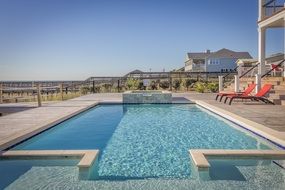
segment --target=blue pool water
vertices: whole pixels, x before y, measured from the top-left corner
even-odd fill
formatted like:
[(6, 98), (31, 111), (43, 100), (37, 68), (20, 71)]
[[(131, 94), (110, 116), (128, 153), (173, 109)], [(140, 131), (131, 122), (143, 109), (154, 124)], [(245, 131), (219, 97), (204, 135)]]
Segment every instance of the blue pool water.
[(69, 166), (73, 166), (77, 164), (79, 160), (75, 159), (50, 159), (52, 160), (26, 159), (22, 158), (21, 160), (5, 159), (0, 159), (0, 189), (3, 189), (26, 173), (27, 172), (33, 169), (38, 168), (46, 169), (46, 168), (55, 166), (58, 167)]
[[(6, 185), (6, 190), (14, 190), (55, 189), (85, 189), (116, 190), (120, 189), (125, 190), (186, 190), (190, 189), (197, 190), (205, 189), (210, 190), (215, 189), (219, 190), (224, 189), (238, 190), (243, 189), (250, 189), (267, 190), (276, 189), (284, 190), (285, 182), (284, 178), (285, 174), (285, 170), (272, 163), (272, 161), (264, 160), (240, 160), (236, 161), (226, 160), (209, 160), (212, 166), (210, 172), (211, 180), (183, 179), (171, 179), (159, 178), (137, 179), (117, 181), (111, 180), (82, 180), (78, 178), (79, 174), (78, 168), (74, 165), (69, 165), (66, 163), (71, 161), (61, 161), (39, 160), (12, 160), (9, 162), (0, 160), (0, 190)], [(14, 178), (12, 182), (8, 184), (4, 182), (11, 173)], [(13, 173), (16, 172), (17, 176)]]
[(272, 147), (264, 141), (240, 130), (230, 123), (202, 109), (195, 105), (165, 105), (102, 105), (90, 110), (64, 122), (24, 142), (13, 148), (17, 150), (58, 149), (100, 149), (100, 156), (92, 175), (94, 179), (111, 180), (143, 179), (148, 178), (183, 179), (192, 178), (192, 166), (188, 151), (190, 149), (271, 149)]

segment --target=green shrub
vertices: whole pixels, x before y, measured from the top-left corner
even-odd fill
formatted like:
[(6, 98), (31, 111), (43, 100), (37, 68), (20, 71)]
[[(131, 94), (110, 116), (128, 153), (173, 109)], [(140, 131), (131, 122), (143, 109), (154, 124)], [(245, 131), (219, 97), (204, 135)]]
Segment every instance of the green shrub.
[(106, 92), (110, 92), (113, 85), (109, 83), (105, 83), (101, 85), (105, 93)]
[(80, 93), (84, 95), (85, 95), (90, 92), (91, 92), (91, 89), (87, 86), (82, 86), (80, 89)]
[(138, 89), (140, 90), (144, 90), (144, 85), (142, 81), (140, 81), (138, 85)]
[(176, 79), (173, 81), (173, 85), (172, 85), (175, 90), (178, 90), (179, 89), (181, 84), (181, 80)]
[(150, 89), (153, 90), (157, 90), (157, 86), (155, 81), (152, 81), (150, 85)]
[(194, 86), (195, 90), (196, 91), (202, 93), (204, 93), (206, 91), (207, 87), (205, 83), (200, 82), (196, 82)]
[(101, 87), (102, 86), (96, 85), (94, 88), (94, 93), (100, 93)]
[(140, 82), (140, 80), (132, 78), (128, 78), (126, 82), (126, 84), (129, 90), (137, 90), (139, 86)]
[(219, 83), (211, 82), (207, 84), (207, 89), (212, 92), (218, 92), (219, 87), (218, 84)]
[(192, 79), (187, 79), (183, 81), (183, 85), (188, 91), (190, 86), (191, 89), (197, 81), (198, 80)]
[(169, 85), (169, 81), (165, 80), (164, 81), (160, 81), (159, 86), (161, 88), (165, 90), (166, 89), (168, 89), (170, 84)]

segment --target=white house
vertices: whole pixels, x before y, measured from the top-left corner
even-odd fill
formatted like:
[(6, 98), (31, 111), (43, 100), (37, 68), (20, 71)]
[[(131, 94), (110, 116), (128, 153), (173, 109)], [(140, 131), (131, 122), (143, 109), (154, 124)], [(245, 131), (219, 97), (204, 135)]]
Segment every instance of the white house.
[(209, 72), (225, 72), (234, 70), (236, 67), (236, 61), (239, 59), (252, 59), (251, 55), (247, 52), (237, 52), (227, 49), (224, 48), (215, 52), (210, 52), (212, 51), (208, 50), (204, 52), (192, 53), (187, 53), (185, 64), (185, 71), (190, 71)]

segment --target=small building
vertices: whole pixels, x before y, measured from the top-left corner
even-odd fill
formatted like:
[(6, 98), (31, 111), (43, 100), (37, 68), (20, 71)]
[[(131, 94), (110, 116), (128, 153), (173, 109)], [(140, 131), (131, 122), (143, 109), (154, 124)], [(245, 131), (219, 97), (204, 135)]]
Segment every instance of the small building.
[(251, 55), (247, 52), (237, 52), (227, 49), (224, 48), (215, 52), (210, 52), (212, 51), (208, 50), (204, 52), (192, 53), (187, 53), (187, 55), (185, 63), (185, 71), (202, 72), (224, 72), (233, 71), (236, 67), (236, 61), (239, 59), (252, 59)]
[[(240, 76), (244, 74), (257, 64), (258, 64), (258, 61), (255, 59), (239, 59), (236, 61), (237, 67), (238, 65), (237, 72), (238, 72), (238, 76)], [(256, 73), (257, 75), (257, 69), (252, 69), (252, 71), (247, 73), (246, 76), (247, 77), (253, 77)]]
[[(236, 62), (238, 69), (237, 69), (239, 76), (240, 76), (246, 72), (246, 71), (251, 69), (253, 67), (259, 63), (257, 59), (238, 59)], [(273, 54), (266, 58), (265, 59), (265, 71), (270, 71), (268, 70), (272, 69), (272, 66), (277, 65), (283, 60), (284, 60), (284, 54), (282, 53), (275, 53), (277, 54)], [(256, 74), (258, 74), (258, 68), (254, 69), (245, 76), (247, 77), (252, 77)], [(280, 67), (277, 69), (274, 70), (280, 70), (280, 72), (283, 71), (282, 67)]]

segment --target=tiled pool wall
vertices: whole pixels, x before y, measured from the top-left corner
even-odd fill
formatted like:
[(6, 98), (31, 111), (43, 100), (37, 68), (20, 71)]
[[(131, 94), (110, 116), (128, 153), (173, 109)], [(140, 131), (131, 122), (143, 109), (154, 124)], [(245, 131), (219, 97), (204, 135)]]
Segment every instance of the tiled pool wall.
[(123, 103), (130, 104), (143, 104), (145, 103), (150, 104), (148, 103), (155, 104), (167, 104), (172, 103), (172, 96), (171, 92), (165, 91), (128, 91), (123, 93)]

